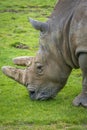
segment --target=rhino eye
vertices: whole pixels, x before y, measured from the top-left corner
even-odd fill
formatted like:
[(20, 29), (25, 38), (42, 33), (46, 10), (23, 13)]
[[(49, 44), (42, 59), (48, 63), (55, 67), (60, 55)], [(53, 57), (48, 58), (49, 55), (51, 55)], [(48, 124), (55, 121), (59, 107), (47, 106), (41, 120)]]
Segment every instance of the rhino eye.
[(37, 72), (40, 73), (43, 71), (43, 66), (39, 63), (37, 63)]
[(43, 69), (42, 68), (41, 64), (40, 66), (37, 66), (38, 71), (39, 70)]

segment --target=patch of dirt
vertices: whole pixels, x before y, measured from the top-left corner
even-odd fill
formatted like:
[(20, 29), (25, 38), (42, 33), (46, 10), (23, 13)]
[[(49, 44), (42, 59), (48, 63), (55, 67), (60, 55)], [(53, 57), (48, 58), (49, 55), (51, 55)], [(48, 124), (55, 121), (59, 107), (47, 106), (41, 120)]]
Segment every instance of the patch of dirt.
[(31, 9), (24, 10), (20, 9), (19, 10), (11, 9), (7, 9), (3, 10), (0, 10), (0, 13), (10, 12), (11, 13), (23, 13), (36, 12), (40, 12), (40, 10), (38, 9), (35, 10)]
[(18, 42), (15, 43), (11, 45), (11, 46), (15, 48), (22, 49), (30, 49), (29, 46), (28, 46), (25, 44)]
[[(19, 9), (14, 9), (15, 7), (16, 6), (12, 7), (10, 6), (9, 8), (2, 10), (0, 10), (0, 13), (9, 12), (13, 13), (26, 12), (30, 12), (28, 11), (33, 12), (40, 11), (42, 9), (53, 8), (53, 7), (48, 5), (44, 6), (40, 6), (36, 5), (37, 6), (29, 5), (27, 6), (19, 6)], [(32, 10), (35, 9), (37, 10)]]
[(9, 12), (18, 13), (19, 11), (20, 10), (8, 9), (3, 9), (5, 10), (0, 10), (0, 13)]
[(53, 6), (47, 5), (39, 6), (35, 5), (37, 6), (29, 5), (26, 7), (33, 8), (53, 8)]

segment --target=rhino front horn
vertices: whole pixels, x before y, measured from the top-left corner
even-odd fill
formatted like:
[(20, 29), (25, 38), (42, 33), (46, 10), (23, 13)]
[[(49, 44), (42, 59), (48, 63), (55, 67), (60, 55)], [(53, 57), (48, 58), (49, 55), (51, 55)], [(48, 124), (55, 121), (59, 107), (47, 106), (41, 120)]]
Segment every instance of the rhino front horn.
[(5, 75), (13, 79), (23, 85), (25, 85), (25, 70), (15, 68), (8, 66), (4, 66), (3, 68), (2, 66), (2, 70)]
[(38, 22), (40, 21), (34, 20), (31, 18), (29, 18), (29, 20), (32, 25), (36, 30), (40, 30), (42, 32), (47, 32), (49, 27), (48, 24), (49, 23)]

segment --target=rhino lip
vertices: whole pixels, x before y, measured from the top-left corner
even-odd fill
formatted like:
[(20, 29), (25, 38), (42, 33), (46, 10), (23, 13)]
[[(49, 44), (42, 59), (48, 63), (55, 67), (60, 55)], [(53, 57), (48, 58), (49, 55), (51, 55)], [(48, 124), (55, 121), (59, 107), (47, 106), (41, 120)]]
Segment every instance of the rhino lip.
[(40, 101), (53, 99), (54, 96), (46, 92), (41, 92), (40, 94), (39, 92), (35, 98), (35, 100), (40, 100)]
[(49, 100), (53, 98), (54, 97), (43, 96), (41, 97), (40, 97), (36, 100), (44, 101), (45, 100)]
[[(36, 92), (34, 91), (29, 91), (30, 95), (30, 98), (33, 100), (46, 100), (52, 98), (50, 97), (44, 93), (36, 94)], [(38, 95), (38, 96), (37, 97), (37, 95)]]

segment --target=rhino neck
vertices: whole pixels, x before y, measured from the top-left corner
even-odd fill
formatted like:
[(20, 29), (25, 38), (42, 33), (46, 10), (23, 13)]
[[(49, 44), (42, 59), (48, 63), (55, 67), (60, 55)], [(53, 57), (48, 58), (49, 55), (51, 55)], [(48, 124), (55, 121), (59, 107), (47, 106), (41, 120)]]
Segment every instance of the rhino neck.
[(56, 49), (60, 51), (61, 55), (61, 56), (64, 60), (66, 64), (72, 68), (78, 68), (78, 63), (76, 57), (74, 58), (72, 58), (72, 54), (73, 55), (70, 50), (70, 44), (71, 44), (69, 40), (70, 25), (72, 20), (73, 14), (76, 8), (80, 1), (81, 0), (60, 0), (56, 5), (53, 12), (50, 17), (48, 21), (47, 22), (49, 23), (50, 27), (50, 31), (51, 31), (54, 38), (55, 42)]

